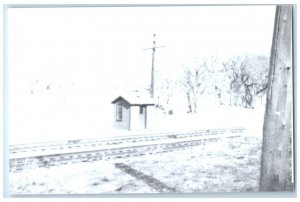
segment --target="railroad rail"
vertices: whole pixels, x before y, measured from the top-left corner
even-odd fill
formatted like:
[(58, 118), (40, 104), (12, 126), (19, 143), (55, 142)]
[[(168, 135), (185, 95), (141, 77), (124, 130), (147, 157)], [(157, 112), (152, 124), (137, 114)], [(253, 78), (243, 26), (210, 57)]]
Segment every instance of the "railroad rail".
[(232, 138), (239, 137), (244, 132), (244, 128), (223, 128), (221, 129), (213, 129), (192, 131), (152, 134), (128, 136), (109, 138), (96, 139), (78, 140), (55, 142), (34, 144), (30, 145), (20, 145), (10, 146), (9, 163), (11, 172), (18, 172), (27, 169), (31, 169), (39, 167), (49, 167), (72, 163), (89, 162), (94, 161), (119, 159), (142, 156), (149, 155), (154, 155), (169, 152), (176, 150), (185, 149), (192, 146), (197, 146), (211, 142), (215, 142), (223, 138)]

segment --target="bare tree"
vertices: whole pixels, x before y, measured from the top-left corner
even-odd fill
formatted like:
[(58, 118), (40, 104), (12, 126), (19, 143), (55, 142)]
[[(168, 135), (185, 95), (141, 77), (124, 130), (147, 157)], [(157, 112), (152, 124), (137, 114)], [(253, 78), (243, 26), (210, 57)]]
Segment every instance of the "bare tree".
[(261, 168), (260, 191), (291, 191), (295, 188), (293, 187), (292, 164), (292, 112), (293, 108), (292, 95), (292, 73), (293, 69), (292, 60), (292, 5), (281, 5), (276, 8), (275, 22), (273, 36), (268, 85), (267, 102), (264, 121), (262, 159)]
[(229, 101), (230, 105), (239, 105), (241, 101), (242, 89), (243, 83), (242, 79), (243, 80), (245, 76), (242, 76), (244, 70), (247, 64), (246, 65), (247, 61), (246, 60), (241, 58), (242, 57), (238, 57), (236, 58), (232, 58), (228, 61), (224, 63), (223, 64), (226, 74), (227, 80), (229, 83), (229, 87), (228, 91), (230, 100)]
[(253, 78), (254, 76), (256, 84), (255, 86), (254, 97), (262, 103), (266, 96), (268, 85), (267, 87), (268, 79), (268, 75), (270, 58), (268, 57), (262, 56), (258, 56), (256, 57), (250, 61), (250, 65), (252, 70)]
[(176, 89), (176, 80), (171, 78), (162, 78), (159, 82), (159, 86), (156, 91), (157, 91), (158, 101), (158, 107), (165, 111), (165, 112), (169, 114), (173, 114), (173, 110), (171, 105), (170, 107), (170, 103), (174, 93)]
[(202, 60), (202, 62), (196, 65), (187, 67), (188, 66), (184, 67), (183, 80), (182, 78), (181, 84), (182, 88), (186, 95), (188, 108), (188, 113), (196, 113), (197, 111), (197, 104), (200, 98), (204, 93), (209, 86), (210, 84), (213, 73), (214, 65), (216, 61), (216, 58), (214, 58), (209, 61), (205, 59)]
[(268, 65), (267, 58), (259, 56), (253, 57), (238, 57), (229, 59), (228, 61), (223, 63), (223, 72), (225, 72), (225, 76), (226, 78), (224, 82), (224, 86), (226, 86), (226, 81), (228, 86), (225, 90), (229, 95), (229, 105), (242, 106), (248, 108), (252, 108), (255, 100), (257, 96), (263, 96), (267, 88), (266, 83), (267, 85), (267, 75)]

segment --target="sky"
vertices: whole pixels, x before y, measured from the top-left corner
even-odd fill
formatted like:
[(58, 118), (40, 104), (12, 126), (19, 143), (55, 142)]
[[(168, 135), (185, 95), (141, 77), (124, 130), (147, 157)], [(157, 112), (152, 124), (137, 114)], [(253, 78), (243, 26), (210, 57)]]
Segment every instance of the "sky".
[(57, 134), (65, 135), (75, 133), (82, 134), (86, 132), (97, 134), (104, 127), (110, 127), (112, 123), (110, 101), (121, 91), (149, 87), (152, 55), (151, 49), (143, 50), (152, 47), (153, 36), (155, 32), (157, 46), (165, 46), (156, 49), (155, 60), (155, 68), (162, 76), (169, 77), (180, 75), (182, 66), (190, 64), (201, 58), (216, 57), (220, 60), (239, 55), (254, 54), (269, 56), (271, 47), (275, 10), (275, 6), (206, 6), (184, 7), (126, 7), (60, 8), (9, 8), (7, 18), (7, 50), (9, 105), (9, 124), (11, 140), (16, 140), (22, 136), (31, 135), (35, 136)]

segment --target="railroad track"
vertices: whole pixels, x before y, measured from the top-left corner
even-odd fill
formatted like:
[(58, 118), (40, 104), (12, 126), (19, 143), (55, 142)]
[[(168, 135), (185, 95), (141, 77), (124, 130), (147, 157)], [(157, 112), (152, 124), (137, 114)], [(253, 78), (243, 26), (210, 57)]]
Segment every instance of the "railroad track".
[(39, 167), (49, 167), (72, 163), (89, 162), (94, 161), (119, 159), (142, 156), (149, 155), (154, 155), (169, 152), (176, 150), (185, 149), (192, 146), (197, 146), (211, 142), (215, 142), (223, 138), (232, 138), (239, 137), (244, 130), (243, 128), (224, 128), (222, 129), (215, 129), (181, 132), (180, 132), (140, 135), (131, 136), (100, 139), (78, 140), (60, 142), (42, 143), (30, 145), (16, 145), (10, 147), (10, 155), (9, 159), (10, 169), (11, 172), (19, 172), (25, 169), (31, 169)]
[(223, 128), (221, 129), (212, 129), (192, 131), (175, 132), (163, 133), (159, 133), (143, 135), (138, 135), (118, 137), (95, 139), (72, 140), (55, 142), (38, 143), (34, 144), (14, 145), (10, 145), (9, 150), (10, 156), (14, 158), (19, 156), (23, 157), (27, 156), (31, 156), (39, 154), (60, 153), (64, 151), (84, 150), (85, 148), (89, 149), (95, 147), (119, 146), (130, 143), (138, 144), (142, 142), (158, 141), (161, 140), (173, 138), (179, 139), (182, 138), (195, 137), (211, 135), (215, 135), (229, 133), (237, 133), (245, 131), (243, 128)]

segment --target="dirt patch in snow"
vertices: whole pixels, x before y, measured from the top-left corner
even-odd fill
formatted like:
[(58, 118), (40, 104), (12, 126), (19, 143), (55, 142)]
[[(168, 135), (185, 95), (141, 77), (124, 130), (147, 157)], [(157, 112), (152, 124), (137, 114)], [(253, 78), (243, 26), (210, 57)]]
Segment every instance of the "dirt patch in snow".
[(115, 167), (120, 169), (126, 173), (136, 178), (136, 179), (144, 181), (147, 184), (152, 187), (159, 192), (163, 193), (164, 192), (168, 192), (166, 193), (172, 192), (176, 192), (176, 190), (175, 189), (170, 187), (153, 177), (145, 174), (141, 172), (136, 170), (129, 166), (123, 163), (117, 163), (116, 162)]

